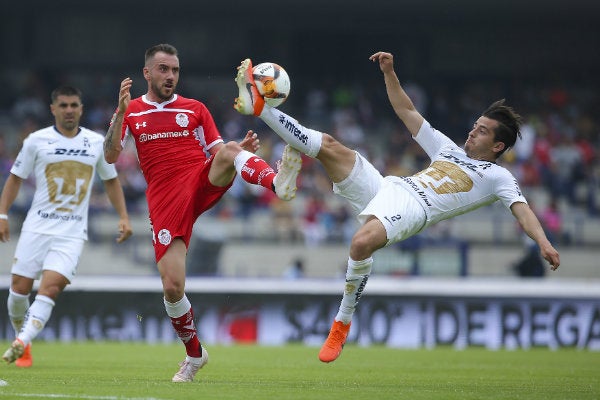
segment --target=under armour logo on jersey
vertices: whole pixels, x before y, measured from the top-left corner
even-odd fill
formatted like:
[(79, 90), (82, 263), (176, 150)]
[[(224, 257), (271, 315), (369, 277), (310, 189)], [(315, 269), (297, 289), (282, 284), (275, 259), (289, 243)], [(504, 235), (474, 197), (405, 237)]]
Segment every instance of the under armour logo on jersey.
[(136, 128), (136, 129), (140, 129), (140, 127), (146, 127), (147, 125), (146, 121), (141, 122), (143, 123), (137, 123), (135, 124)]

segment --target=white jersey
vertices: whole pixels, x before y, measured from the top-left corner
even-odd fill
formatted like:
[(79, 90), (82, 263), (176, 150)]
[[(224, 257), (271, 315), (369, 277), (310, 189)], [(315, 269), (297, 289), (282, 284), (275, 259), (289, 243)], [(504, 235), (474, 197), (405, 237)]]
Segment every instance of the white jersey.
[(26, 138), (10, 172), (25, 180), (33, 171), (36, 183), (36, 188), (31, 206), (22, 227), (22, 231), (87, 239), (88, 211), (91, 192), (96, 170), (103, 181), (117, 177), (117, 172), (114, 166), (106, 162), (103, 153), (103, 136), (81, 126), (79, 132), (74, 138), (65, 137), (52, 126), (32, 133)]
[(527, 202), (522, 193), (515, 178), (507, 169), (489, 161), (480, 161), (468, 157), (463, 149), (459, 147), (450, 139), (432, 127), (428, 122), (424, 121), (415, 139), (432, 160), (428, 168), (410, 177), (393, 177), (394, 181), (402, 186), (418, 200), (425, 210), (427, 217), (426, 226), (471, 211), (499, 200), (508, 208), (515, 202)]

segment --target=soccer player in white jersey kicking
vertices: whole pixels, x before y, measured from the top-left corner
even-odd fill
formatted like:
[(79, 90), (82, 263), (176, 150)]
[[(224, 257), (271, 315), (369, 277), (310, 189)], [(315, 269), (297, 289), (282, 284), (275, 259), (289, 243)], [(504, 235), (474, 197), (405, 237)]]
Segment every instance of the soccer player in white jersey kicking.
[[(130, 237), (132, 233), (122, 188), (115, 167), (106, 162), (103, 152), (104, 136), (78, 125), (83, 112), (82, 95), (78, 88), (63, 85), (52, 92), (50, 109), (55, 119), (55, 124), (32, 133), (26, 138), (6, 180), (0, 199), (0, 243), (10, 240), (8, 212), (17, 196), (23, 180), (31, 174), (35, 176), (36, 188), (31, 206), (21, 229), (11, 270), (12, 276), (7, 303), (9, 318), (17, 334), (16, 338), (1, 357), (8, 363), (14, 362), (19, 368), (32, 366), (31, 342), (42, 330), (49, 319), (58, 296), (74, 279), (84, 243), (87, 239), (88, 213), (94, 177), (96, 172), (102, 180), (108, 197), (118, 214), (119, 243)], [(30, 305), (29, 298), (34, 281), (39, 278), (40, 282), (34, 302)]]
[(378, 52), (369, 57), (371, 61), (378, 62), (383, 75), (389, 100), (396, 114), (406, 126), (413, 138), (430, 157), (431, 163), (428, 168), (412, 176), (402, 177), (390, 176), (384, 177), (359, 153), (345, 146), (328, 134), (309, 129), (279, 110), (266, 105), (257, 89), (252, 76), (252, 62), (247, 58), (238, 68), (236, 79), (240, 94), (233, 107), (242, 114), (258, 116), (290, 146), (320, 161), (333, 183), (333, 191), (349, 201), (362, 224), (353, 237), (350, 246), (344, 293), (329, 334), (319, 353), (320, 361), (332, 362), (340, 355), (349, 331), (353, 314), (369, 277), (375, 251), (391, 244), (407, 239), (435, 223), (473, 210), (500, 200), (513, 214), (523, 229), (539, 246), (542, 257), (549, 263), (552, 270), (556, 270), (560, 263), (559, 254), (547, 238), (537, 218), (528, 205), (515, 179), (508, 170), (496, 164), (495, 160), (516, 143), (522, 119), (503, 100), (495, 102), (477, 119), (467, 137), (464, 147), (459, 147), (446, 136), (432, 127), (417, 110), (401, 86), (394, 70), (392, 53)]

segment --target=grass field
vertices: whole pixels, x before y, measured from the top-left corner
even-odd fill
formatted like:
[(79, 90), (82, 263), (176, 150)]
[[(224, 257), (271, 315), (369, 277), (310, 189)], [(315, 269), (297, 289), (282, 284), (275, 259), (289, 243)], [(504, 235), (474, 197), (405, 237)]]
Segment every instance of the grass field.
[(346, 346), (343, 355), (334, 363), (324, 364), (317, 360), (318, 348), (295, 345), (281, 347), (235, 346), (209, 346), (210, 362), (198, 375), (195, 382), (188, 384), (176, 384), (169, 382), (184, 355), (182, 345), (150, 345), (134, 343), (52, 343), (36, 342), (33, 347), (34, 365), (31, 369), (18, 369), (14, 365), (0, 366), (0, 378), (7, 384), (0, 387), (0, 399), (25, 399), (152, 400), (207, 399), (263, 400), (306, 399), (365, 399), (369, 400), (390, 399), (512, 399), (600, 399), (600, 352), (565, 350), (492, 351), (481, 349), (456, 350), (444, 348), (432, 350), (399, 350), (382, 347), (368, 347)]

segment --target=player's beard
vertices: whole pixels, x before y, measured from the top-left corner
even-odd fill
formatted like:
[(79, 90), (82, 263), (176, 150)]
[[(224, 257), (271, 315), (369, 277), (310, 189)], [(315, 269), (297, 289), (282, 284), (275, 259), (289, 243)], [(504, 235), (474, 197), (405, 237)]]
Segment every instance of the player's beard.
[(175, 91), (176, 86), (174, 85), (168, 89), (164, 84), (159, 86), (159, 85), (152, 84), (152, 89), (156, 96), (163, 101), (167, 101), (167, 100), (171, 99)]
[(79, 120), (77, 119), (72, 119), (70, 120), (64, 120), (61, 122), (59, 124), (62, 129), (69, 131), (71, 131), (77, 128), (79, 123)]

